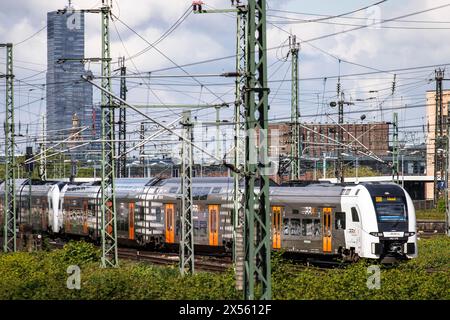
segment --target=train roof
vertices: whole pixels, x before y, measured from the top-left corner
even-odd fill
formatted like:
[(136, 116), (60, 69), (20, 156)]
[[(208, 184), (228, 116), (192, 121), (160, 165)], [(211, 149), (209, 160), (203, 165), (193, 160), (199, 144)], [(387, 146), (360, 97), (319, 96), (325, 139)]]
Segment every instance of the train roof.
[[(193, 178), (192, 179), (192, 183), (195, 184), (209, 184), (222, 185), (226, 185), (233, 184), (234, 182), (233, 178), (229, 177), (195, 177)], [(170, 184), (173, 185), (175, 184), (180, 185), (181, 181), (180, 182), (180, 178), (167, 178), (169, 179), (160, 180), (157, 184), (157, 186), (162, 186)]]
[(340, 203), (341, 193), (345, 186), (339, 185), (316, 183), (314, 184), (309, 184), (301, 186), (291, 187), (285, 186), (271, 187), (269, 193), (272, 202), (295, 203), (304, 200), (306, 202), (320, 206), (333, 206)]

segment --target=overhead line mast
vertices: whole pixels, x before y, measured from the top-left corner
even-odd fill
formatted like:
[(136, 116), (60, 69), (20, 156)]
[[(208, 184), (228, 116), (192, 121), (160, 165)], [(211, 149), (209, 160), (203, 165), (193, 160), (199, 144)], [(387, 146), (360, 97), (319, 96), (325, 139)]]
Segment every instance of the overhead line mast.
[(296, 35), (289, 37), (291, 60), (291, 69), (292, 74), (291, 77), (292, 81), (291, 86), (291, 95), (292, 93), (291, 102), (291, 126), (292, 130), (291, 137), (291, 180), (299, 180), (301, 174), (300, 169), (301, 153), (301, 144), (299, 122), (299, 108), (298, 75), (298, 55), (300, 47), (296, 40)]
[(393, 116), (393, 136), (392, 165), (392, 174), (393, 182), (397, 183), (398, 185), (399, 181), (399, 139), (398, 118), (398, 113), (394, 113)]
[(8, 43), (6, 44), (0, 44), (0, 47), (6, 47), (6, 72), (4, 76), (0, 75), (6, 79), (6, 109), (4, 129), (5, 131), (5, 179), (4, 202), (4, 228), (3, 232), (4, 238), (3, 246), (4, 252), (16, 252), (16, 210), (15, 187), (15, 172), (16, 166), (14, 150), (15, 144), (14, 140), (15, 134), (14, 109), (14, 84), (13, 61), (13, 43)]
[[(192, 188), (193, 166), (193, 150), (192, 146), (193, 134), (191, 116), (191, 111), (184, 111), (182, 123), (183, 129), (183, 135), (185, 139), (182, 140), (182, 145), (181, 156), (182, 160), (181, 165), (181, 188), (182, 192), (181, 207), (181, 223), (180, 256), (180, 271), (181, 275), (190, 274), (194, 274), (194, 239), (193, 216), (193, 199)], [(191, 143), (187, 143), (188, 140)]]
[(236, 13), (236, 70), (234, 114), (234, 160), (233, 164), (234, 168), (239, 170), (233, 171), (234, 184), (233, 195), (233, 257), (235, 269), (236, 285), (236, 290), (243, 290), (244, 284), (244, 210), (244, 193), (242, 188), (244, 175), (236, 171), (243, 171), (245, 167), (245, 142), (243, 136), (245, 133), (245, 96), (247, 56), (247, 46), (248, 6), (236, 1), (235, 8), (231, 9), (202, 9), (197, 3), (193, 3), (194, 13), (198, 14), (211, 13)]
[[(119, 156), (117, 170), (117, 176), (122, 178), (126, 177), (126, 163), (127, 159), (126, 152), (127, 126), (126, 108), (119, 108), (119, 122), (118, 120), (119, 127), (119, 135), (118, 152)], [(119, 59), (120, 72), (121, 76), (120, 81), (120, 95), (121, 99), (126, 100), (127, 98), (127, 91), (126, 76), (127, 70), (125, 64), (125, 58), (123, 57)]]
[[(246, 65), (244, 94), (245, 116), (245, 158), (243, 174), (244, 178), (244, 250), (245, 254), (244, 261), (244, 295), (246, 299), (254, 299), (258, 297), (262, 299), (271, 299), (271, 272), (270, 261), (271, 243), (270, 239), (271, 229), (269, 197), (269, 182), (270, 162), (268, 158), (268, 99), (269, 89), (267, 85), (267, 53), (266, 24), (266, 0), (248, 0), (247, 15), (245, 61)], [(235, 12), (228, 10), (202, 10), (201, 1), (193, 1), (194, 11), (198, 13), (219, 12)], [(234, 167), (234, 173), (241, 172), (238, 168)], [(235, 203), (239, 200), (234, 196)], [(256, 292), (258, 284), (260, 291)], [(235, 186), (239, 183), (235, 181)]]
[[(271, 265), (270, 261), (271, 247), (271, 228), (269, 194), (269, 176), (271, 164), (268, 158), (268, 112), (269, 106), (268, 99), (269, 89), (267, 85), (267, 64), (266, 13), (266, 0), (248, 0), (247, 58), (247, 66), (245, 96), (246, 113), (245, 118), (246, 131), (245, 150), (245, 200), (244, 204), (245, 210), (244, 238), (245, 244), (245, 267), (244, 290), (245, 298), (252, 300), (258, 297), (262, 299), (271, 299)], [(258, 133), (259, 141), (255, 140)]]
[[(101, 202), (102, 228), (101, 232), (102, 236), (102, 267), (118, 267), (117, 228), (115, 192), (115, 181), (114, 138), (114, 109), (112, 97), (103, 90), (101, 94), (102, 114), (102, 128), (101, 132), (102, 142), (102, 159), (101, 164), (102, 170), (101, 193)], [(102, 77), (101, 84), (102, 88), (110, 92), (112, 87), (111, 84), (110, 33), (109, 26), (111, 9), (109, 0), (102, 0), (102, 6), (101, 10), (102, 20), (102, 69), (101, 73)]]
[(436, 90), (435, 95), (435, 125), (434, 158), (434, 205), (437, 207), (440, 196), (438, 185), (438, 174), (441, 181), (443, 179), (442, 175), (443, 171), (443, 158), (442, 154), (443, 140), (443, 91), (444, 70), (439, 69), (435, 71)]
[[(78, 12), (101, 13), (102, 27), (101, 33), (102, 37), (102, 54), (101, 58), (97, 58), (81, 59), (82, 61), (101, 61), (101, 107), (102, 111), (101, 124), (102, 155), (101, 166), (101, 201), (100, 205), (101, 215), (101, 230), (102, 256), (101, 263), (103, 267), (118, 267), (117, 228), (115, 192), (115, 161), (114, 152), (115, 148), (114, 121), (114, 108), (111, 90), (111, 57), (110, 36), (111, 0), (102, 0), (102, 7), (98, 9), (87, 9), (77, 10)], [(58, 63), (80, 59), (67, 59), (60, 59)], [(67, 8), (57, 11), (60, 15), (67, 12)], [(86, 80), (84, 76), (81, 77)]]

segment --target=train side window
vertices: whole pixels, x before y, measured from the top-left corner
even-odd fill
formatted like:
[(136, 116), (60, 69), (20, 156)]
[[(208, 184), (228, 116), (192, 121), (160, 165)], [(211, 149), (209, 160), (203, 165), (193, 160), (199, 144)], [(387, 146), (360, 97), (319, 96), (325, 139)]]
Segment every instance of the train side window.
[(283, 218), (283, 234), (285, 235), (289, 235), (289, 219), (285, 218), (284, 220)]
[(291, 219), (291, 225), (290, 234), (294, 236), (298, 236), (302, 234), (301, 233), (300, 219)]
[(313, 220), (311, 219), (302, 219), (302, 235), (305, 236), (312, 236), (313, 234)]
[(194, 235), (199, 235), (199, 221), (195, 220), (193, 222), (194, 231)]
[(354, 207), (351, 208), (352, 217), (352, 221), (355, 222), (359, 222), (359, 217), (357, 209)]
[(299, 210), (297, 209), (293, 209), (292, 214), (299, 214)]
[(161, 222), (161, 209), (160, 207), (156, 207), (155, 210), (155, 216), (156, 222)]
[(336, 212), (335, 215), (335, 229), (337, 230), (341, 230), (346, 228), (345, 217), (345, 212)]
[(141, 221), (145, 220), (144, 219), (145, 214), (145, 210), (144, 206), (140, 206), (138, 212), (138, 219)]
[(175, 233), (177, 236), (180, 234), (181, 229), (180, 220), (176, 220), (176, 224)]
[(199, 235), (202, 236), (206, 236), (207, 234), (207, 222), (205, 221), (200, 221), (199, 224), (199, 232), (200, 230)]
[(321, 236), (321, 224), (320, 219), (314, 219), (314, 236)]

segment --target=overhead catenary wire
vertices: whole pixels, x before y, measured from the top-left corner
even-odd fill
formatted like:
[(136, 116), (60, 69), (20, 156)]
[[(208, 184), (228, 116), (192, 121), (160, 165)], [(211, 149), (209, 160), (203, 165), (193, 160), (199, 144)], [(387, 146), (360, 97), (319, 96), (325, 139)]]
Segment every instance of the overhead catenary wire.
[[(285, 93), (282, 92), (284, 92), (281, 86), (282, 83), (286, 83), (285, 79), (277, 80), (278, 79), (273, 79), (274, 83), (278, 83), (281, 85), (278, 87), (277, 94), (272, 98), (272, 102), (281, 102), (283, 101), (278, 99)], [(363, 110), (359, 112), (370, 112), (371, 109), (366, 109), (368, 110)], [(326, 96), (322, 99), (322, 103), (326, 100)], [(324, 77), (320, 77), (320, 81), (323, 81)], [(214, 90), (215, 93), (219, 95), (217, 91), (218, 90)], [(191, 85), (194, 85), (192, 86), (198, 85), (197, 83)], [(353, 77), (357, 77), (361, 78), (360, 76), (355, 76)], [(216, 85), (224, 85), (219, 83)], [(353, 112), (356, 113), (360, 113), (357, 111)], [(275, 119), (281, 119), (277, 117), (276, 117)], [(407, 110), (405, 107), (403, 110)], [(309, 79), (305, 79), (304, 81), (308, 80)], [(301, 81), (303, 80), (301, 78), (300, 81)], [(321, 114), (325, 114), (324, 112)], [(308, 107), (311, 108), (311, 106)], [(380, 70), (383, 71), (385, 70)], [(279, 81), (277, 82), (274, 81)], [(152, 85), (153, 87), (153, 82)], [(203, 88), (202, 85), (201, 87)], [(410, 88), (413, 89), (415, 88)], [(324, 92), (325, 94), (325, 89)], [(319, 80), (318, 78), (317, 80)], [(162, 83), (161, 85), (163, 85)], [(188, 90), (187, 92), (189, 92)], [(280, 105), (282, 105), (281, 103)], [(41, 101), (42, 103), (42, 100)], [(308, 114), (307, 115), (308, 117)]]

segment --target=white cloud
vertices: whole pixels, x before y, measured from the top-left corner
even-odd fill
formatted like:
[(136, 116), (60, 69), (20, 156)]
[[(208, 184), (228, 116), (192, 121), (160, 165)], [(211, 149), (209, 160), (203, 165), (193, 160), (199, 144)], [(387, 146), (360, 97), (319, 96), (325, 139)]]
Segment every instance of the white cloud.
[[(378, 69), (390, 69), (450, 62), (450, 45), (447, 40), (448, 30), (428, 30), (370, 29), (366, 28), (310, 43), (339, 58)], [(235, 23), (233, 18), (226, 15), (199, 15), (191, 14), (181, 26), (157, 47), (178, 64), (182, 64), (234, 54)], [(114, 0), (114, 13), (148, 41), (153, 42), (173, 24), (190, 5), (191, 0)], [(47, 12), (64, 7), (68, 1), (43, 0), (37, 1), (16, 0), (3, 2), (0, 17), (1, 42), (23, 40), (45, 25)], [(44, 70), (46, 61), (46, 33), (45, 31), (15, 49), (17, 79), (27, 77), (37, 72), (20, 68)], [(338, 71), (337, 60), (306, 44), (302, 44), (300, 55), (300, 78), (322, 78), (336, 75)], [(335, 97), (336, 79), (329, 78), (323, 91), (323, 79), (301, 81), (300, 94), (302, 114), (317, 114), (317, 96), (324, 96), (325, 102)], [(387, 73), (343, 80), (343, 89), (355, 99), (371, 97), (367, 91), (389, 87), (393, 76)], [(445, 4), (444, 0), (411, 1), (394, 2), (390, 1), (380, 6), (382, 20)], [(299, 24), (279, 24), (280, 27), (304, 40), (352, 28), (324, 23), (303, 23)], [(308, 10), (312, 13), (327, 13), (334, 14), (343, 12), (335, 2), (325, 1), (327, 8), (317, 2), (292, 0), (288, 1), (269, 1), (270, 6), (292, 11)], [(100, 18), (94, 14), (89, 14), (86, 20), (86, 57), (96, 57), (100, 55)], [(404, 95), (404, 103), (419, 103), (411, 95), (424, 93), (428, 87), (400, 86), (426, 77), (433, 70), (430, 68), (419, 73), (398, 76), (398, 96)], [(168, 92), (163, 86), (154, 88), (163, 101), (171, 102), (196, 103), (199, 96), (200, 86), (188, 87), (176, 86), (178, 90), (186, 91), (184, 95)], [(133, 60), (140, 71), (145, 71), (174, 66), (153, 49)], [(147, 47), (145, 42), (117, 21), (115, 21), (128, 52), (132, 55)], [(279, 91), (279, 99), (275, 99), (271, 110), (272, 116), (289, 113), (290, 83), (286, 82)], [(202, 66), (188, 68), (191, 73), (218, 73), (232, 69), (234, 60), (230, 59)], [(402, 19), (413, 21), (447, 21), (450, 11), (449, 7)], [(287, 39), (288, 34), (268, 24), (268, 47), (275, 47)], [(112, 23), (112, 55), (114, 59), (126, 53), (118, 38)], [(368, 72), (372, 70), (342, 62), (341, 74)], [(96, 8), (102, 1), (74, 0), (76, 8)], [(131, 100), (145, 103), (147, 98), (146, 90), (134, 90)], [(225, 8), (231, 6), (228, 0), (207, 0), (208, 5), (215, 8)], [(405, 22), (384, 24), (387, 26), (420, 26), (433, 27), (437, 24), (429, 24)], [(286, 49), (269, 51), (269, 65), (288, 51)], [(364, 19), (341, 19), (327, 21), (351, 24), (366, 24)], [(310, 19), (314, 16), (298, 15), (269, 11), (271, 15)], [(212, 86), (211, 90), (224, 93), (229, 87)], [(214, 100), (212, 95), (203, 89), (203, 99)], [(272, 79), (281, 79), (284, 73), (280, 71)], [(269, 16), (268, 21), (279, 21), (283, 19)], [(352, 16), (364, 18), (366, 13), (361, 12)], [(367, 5), (370, 1), (358, 1), (359, 6)], [(219, 82), (215, 78), (200, 81)], [(224, 97), (227, 101), (232, 99), (232, 94)], [(277, 83), (272, 88), (272, 95), (276, 91)], [(43, 79), (42, 74), (31, 80)], [(449, 23), (436, 25), (449, 27)], [(386, 89), (382, 98), (390, 93)], [(0, 64), (5, 61), (0, 55)], [(172, 69), (169, 73), (181, 72)], [(284, 71), (288, 66), (279, 69)], [(157, 100), (150, 95), (151, 100)]]

